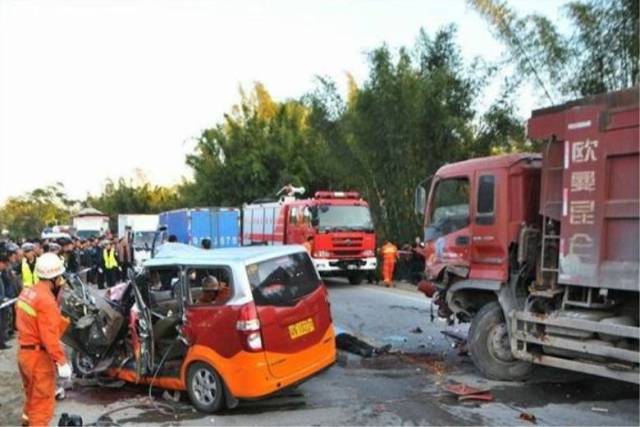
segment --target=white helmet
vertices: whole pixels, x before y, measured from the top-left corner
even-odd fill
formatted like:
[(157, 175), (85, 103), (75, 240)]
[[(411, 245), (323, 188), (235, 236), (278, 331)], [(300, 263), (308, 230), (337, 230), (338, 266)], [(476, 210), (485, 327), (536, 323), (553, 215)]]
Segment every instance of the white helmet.
[(52, 279), (61, 275), (65, 272), (65, 268), (63, 262), (60, 257), (53, 253), (45, 253), (39, 257), (36, 261), (35, 270), (37, 274), (40, 278), (47, 279)]

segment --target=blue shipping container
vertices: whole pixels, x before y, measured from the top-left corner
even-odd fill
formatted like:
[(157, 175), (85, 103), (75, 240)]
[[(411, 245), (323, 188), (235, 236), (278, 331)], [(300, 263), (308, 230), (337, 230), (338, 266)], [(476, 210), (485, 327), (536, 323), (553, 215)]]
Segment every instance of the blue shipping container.
[(238, 209), (226, 208), (196, 208), (194, 209), (183, 209), (161, 213), (159, 219), (160, 226), (166, 226), (168, 235), (176, 235), (178, 242), (189, 244), (200, 247), (202, 239), (207, 238), (211, 240), (212, 248), (235, 247), (239, 246), (240, 220), (240, 212)]

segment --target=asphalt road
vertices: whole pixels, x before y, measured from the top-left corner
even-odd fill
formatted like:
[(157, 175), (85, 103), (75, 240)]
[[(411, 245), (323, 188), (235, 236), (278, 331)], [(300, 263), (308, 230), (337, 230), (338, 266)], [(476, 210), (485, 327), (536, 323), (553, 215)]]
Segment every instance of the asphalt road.
[[(161, 424), (168, 425), (407, 425), (532, 425), (519, 417), (523, 411), (535, 415), (538, 425), (639, 425), (638, 386), (544, 368), (537, 369), (533, 379), (524, 384), (488, 381), (478, 374), (467, 356), (460, 356), (440, 331), (447, 330), (465, 334), (467, 327), (430, 320), (430, 301), (408, 287), (401, 289), (387, 289), (371, 285), (352, 286), (340, 281), (329, 281), (333, 318), (337, 329), (351, 333), (375, 345), (391, 344), (393, 353), (369, 359), (341, 352), (335, 366), (298, 387), (260, 401), (243, 402), (233, 410), (214, 416), (200, 414), (194, 411), (185, 399), (173, 406), (175, 413), (163, 413), (144, 402), (147, 391), (144, 387), (127, 386), (116, 389), (77, 385), (57, 407), (56, 413), (68, 412), (82, 415), (86, 424), (95, 422), (100, 415), (115, 410), (109, 417), (118, 424), (137, 425)], [(457, 382), (490, 389), (495, 398), (493, 402), (460, 402), (441, 388), (444, 384)], [(15, 384), (10, 393), (0, 391), (0, 413), (6, 412), (9, 406), (19, 408)], [(0, 375), (17, 385), (10, 358), (0, 358)]]

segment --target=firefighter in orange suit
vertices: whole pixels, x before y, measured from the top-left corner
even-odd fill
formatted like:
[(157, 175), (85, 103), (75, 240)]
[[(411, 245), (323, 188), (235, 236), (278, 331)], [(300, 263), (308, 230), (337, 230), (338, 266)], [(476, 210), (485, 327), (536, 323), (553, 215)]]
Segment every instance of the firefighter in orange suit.
[(19, 347), (18, 362), (25, 394), (25, 401), (23, 413), (23, 425), (49, 425), (54, 413), (55, 403), (56, 371), (59, 378), (63, 380), (71, 378), (71, 367), (64, 353), (60, 340), (62, 334), (68, 323), (62, 316), (56, 300), (57, 295), (64, 284), (63, 274), (65, 270), (62, 260), (54, 253), (46, 253), (37, 259), (35, 270), (39, 278), (38, 283), (22, 291), (16, 304), (16, 321)]
[(381, 253), (383, 258), (383, 281), (386, 287), (392, 287), (393, 275), (394, 271), (396, 262), (398, 255), (398, 248), (392, 243), (387, 240), (381, 249)]

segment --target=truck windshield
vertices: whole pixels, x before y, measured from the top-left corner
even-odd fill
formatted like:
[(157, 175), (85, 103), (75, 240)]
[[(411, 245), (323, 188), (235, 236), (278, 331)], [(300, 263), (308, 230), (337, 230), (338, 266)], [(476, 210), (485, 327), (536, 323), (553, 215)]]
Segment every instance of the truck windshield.
[(138, 232), (134, 232), (133, 237), (133, 247), (138, 250), (143, 249), (151, 249), (155, 233), (154, 231), (140, 231)]
[(317, 211), (318, 226), (319, 230), (328, 231), (373, 231), (374, 227), (368, 207), (364, 206), (347, 206), (325, 205), (319, 205)]
[(468, 226), (469, 220), (469, 182), (467, 178), (452, 178), (441, 180), (437, 182), (430, 210), (429, 223), (425, 230), (425, 241), (430, 241)]

